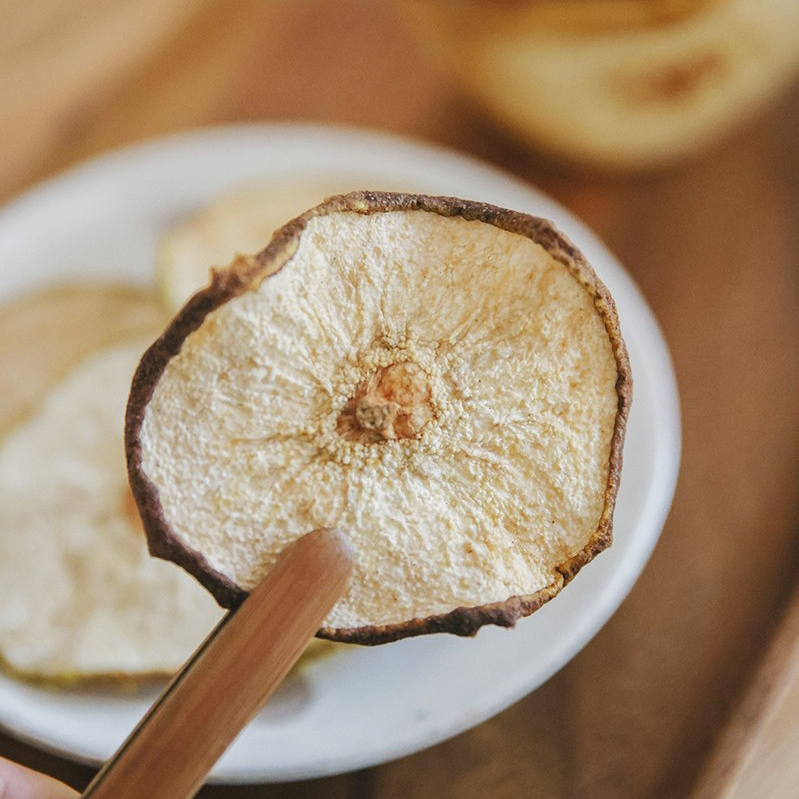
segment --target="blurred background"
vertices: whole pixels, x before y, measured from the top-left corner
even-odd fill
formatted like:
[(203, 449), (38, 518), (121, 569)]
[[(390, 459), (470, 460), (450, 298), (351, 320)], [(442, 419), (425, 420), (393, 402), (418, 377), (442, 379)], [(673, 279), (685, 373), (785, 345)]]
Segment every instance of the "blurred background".
[[(673, 509), (650, 564), (617, 614), (579, 655), (540, 689), (487, 723), (431, 749), (363, 772), (281, 786), (204, 788), (206, 797), (554, 797), (679, 797), (689, 795), (704, 776), (795, 589), (799, 535), (799, 89), (799, 4), (794, 0), (416, 0), (400, 2), (291, 0), (157, 0), (3, 0), (0, 36), (0, 199), (4, 200), (71, 165), (118, 146), (193, 127), (252, 121), (310, 121), (387, 131), (450, 147), (491, 163), (546, 191), (587, 222), (626, 265), (659, 318), (672, 353), (680, 387), (684, 430), (681, 474)], [(0, 752), (83, 787), (93, 772), (0, 735)]]

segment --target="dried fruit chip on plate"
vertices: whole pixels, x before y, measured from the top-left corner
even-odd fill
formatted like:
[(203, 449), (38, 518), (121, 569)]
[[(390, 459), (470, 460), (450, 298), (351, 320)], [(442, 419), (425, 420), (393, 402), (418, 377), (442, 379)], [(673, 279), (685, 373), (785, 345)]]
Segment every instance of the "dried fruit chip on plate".
[(0, 610), (0, 663), (17, 675), (54, 684), (72, 683), (98, 679), (129, 682), (173, 673), (220, 618), (220, 610), (190, 577), (148, 556), (141, 525), (127, 485), (122, 448), (122, 420), (129, 382), (144, 343), (138, 339), (104, 348), (83, 358), (45, 394), (0, 444), (0, 581), (4, 589)]
[[(143, 349), (165, 320), (156, 302), (147, 292), (116, 284), (87, 283), (34, 292), (0, 309), (0, 372), (15, 375), (0, 398), (0, 580), (4, 595), (0, 610), (0, 668), (18, 677), (56, 687), (102, 683), (104, 687), (131, 686), (172, 675), (221, 618), (220, 608), (194, 579), (169, 564), (150, 558), (124, 466), (122, 425), (131, 376)], [(316, 639), (305, 652), (301, 663), (330, 652), (336, 645)]]
[(276, 228), (327, 196), (342, 193), (342, 185), (330, 180), (294, 178), (295, 181), (245, 187), (222, 194), (211, 203), (167, 231), (159, 243), (156, 267), (159, 293), (167, 308), (175, 314), (193, 293), (207, 284), (211, 267), (227, 264), (238, 252), (249, 252), (267, 242)]
[(371, 644), (428, 632), (474, 633), (484, 623), (511, 625), (558, 593), (585, 563), (609, 544), (631, 388), (629, 366), (612, 299), (577, 249), (545, 220), (491, 206), (449, 198), (362, 192), (332, 198), (283, 227), (259, 255), (239, 258), (188, 303), (143, 358), (131, 388), (126, 433), (129, 473), (153, 553), (181, 564), (211, 590), (221, 604), (234, 607), (258, 581), (289, 542), (317, 526), (340, 527), (355, 543), (358, 560), (349, 590), (332, 611), (319, 635), (339, 640)]

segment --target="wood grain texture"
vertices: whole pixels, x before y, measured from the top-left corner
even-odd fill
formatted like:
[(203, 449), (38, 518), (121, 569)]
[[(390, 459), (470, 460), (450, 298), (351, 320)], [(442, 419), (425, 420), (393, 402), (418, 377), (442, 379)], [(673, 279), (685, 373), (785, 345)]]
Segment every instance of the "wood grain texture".
[[(620, 610), (583, 652), (541, 689), (485, 724), (437, 747), (358, 774), (275, 786), (204, 787), (199, 796), (220, 799), (287, 797), (374, 799), (432, 796), (472, 799), (536, 796), (558, 799), (670, 799), (688, 795), (764, 651), (796, 579), (799, 520), (799, 211), (799, 86), (718, 147), (663, 173), (628, 175), (577, 173), (520, 146), (464, 101), (440, 66), (422, 49), (390, 5), (363, 0), (268, 3), (240, 0), (200, 7), (168, 40), (101, 84), (91, 98), (71, 105), (71, 123), (16, 168), (11, 151), (0, 153), (0, 196), (94, 153), (147, 136), (208, 123), (248, 120), (308, 119), (381, 128), (441, 143), (481, 157), (547, 190), (592, 225), (629, 268), (658, 316), (672, 351), (681, 391), (684, 427), (683, 465), (673, 510), (649, 566)], [(0, 752), (59, 775), (82, 788), (92, 772), (0, 736)], [(63, 119), (63, 107), (50, 99), (37, 104), (37, 120)]]

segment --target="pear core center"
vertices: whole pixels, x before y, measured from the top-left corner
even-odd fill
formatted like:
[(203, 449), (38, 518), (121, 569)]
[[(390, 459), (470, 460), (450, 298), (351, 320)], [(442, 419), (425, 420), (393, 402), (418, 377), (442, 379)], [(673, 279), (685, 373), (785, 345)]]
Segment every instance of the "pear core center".
[(433, 417), (430, 386), (427, 374), (418, 364), (409, 361), (390, 365), (379, 369), (357, 387), (354, 394), (347, 402), (337, 420), (337, 431), (345, 440), (363, 443), (376, 443), (387, 440), (418, 438), (422, 429)]

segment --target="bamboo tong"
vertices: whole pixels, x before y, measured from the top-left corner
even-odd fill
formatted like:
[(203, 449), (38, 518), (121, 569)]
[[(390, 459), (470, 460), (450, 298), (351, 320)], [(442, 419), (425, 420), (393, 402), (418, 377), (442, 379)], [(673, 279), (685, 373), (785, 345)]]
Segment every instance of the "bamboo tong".
[(162, 693), (133, 732), (101, 770), (82, 795), (82, 799), (188, 799), (196, 794), (216, 761), (280, 683), (346, 587), (352, 568), (352, 550), (346, 538), (338, 531), (321, 528), (302, 537), (284, 550), (274, 567), (237, 610), (228, 613)]

